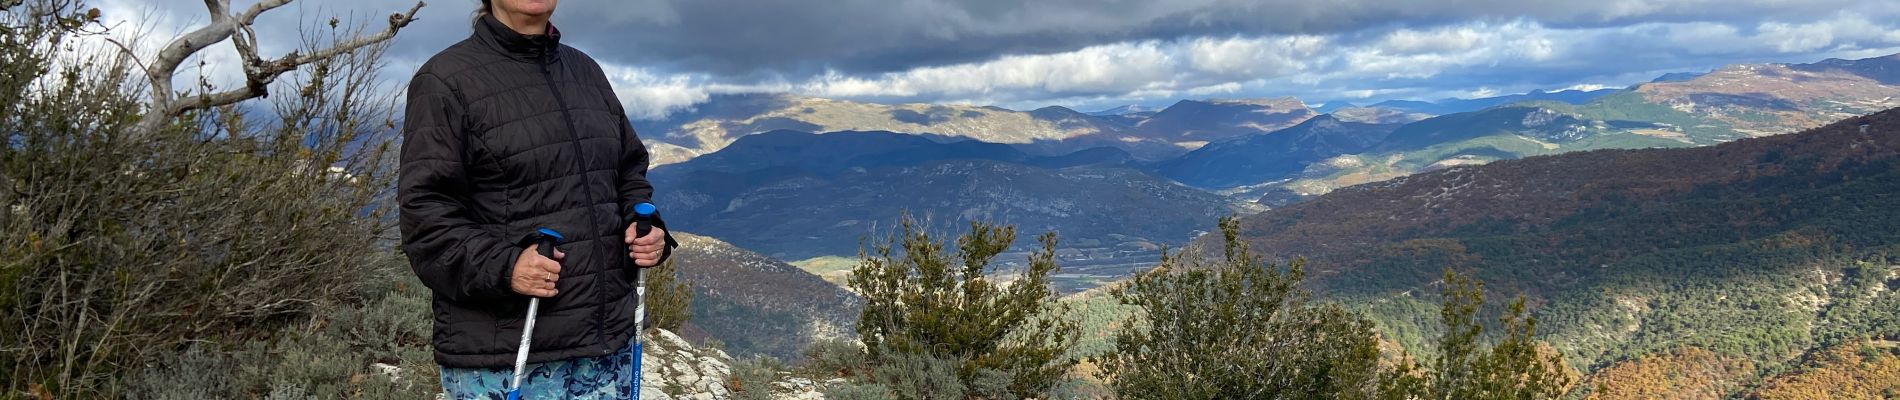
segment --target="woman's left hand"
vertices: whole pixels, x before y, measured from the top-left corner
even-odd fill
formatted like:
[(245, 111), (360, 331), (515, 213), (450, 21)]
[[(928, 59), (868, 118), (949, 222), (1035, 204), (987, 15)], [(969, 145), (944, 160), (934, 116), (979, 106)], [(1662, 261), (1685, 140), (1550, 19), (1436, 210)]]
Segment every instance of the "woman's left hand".
[(646, 236), (637, 237), (636, 227), (630, 224), (624, 235), (630, 251), (629, 256), (635, 260), (636, 266), (644, 268), (658, 265), (664, 252), (666, 231), (658, 227), (652, 227)]

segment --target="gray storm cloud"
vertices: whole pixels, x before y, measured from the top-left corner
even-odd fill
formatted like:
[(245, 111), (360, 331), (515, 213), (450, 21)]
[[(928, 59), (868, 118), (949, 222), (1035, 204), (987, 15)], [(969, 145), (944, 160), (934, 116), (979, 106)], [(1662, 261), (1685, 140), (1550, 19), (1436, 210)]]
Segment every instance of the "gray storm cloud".
[(1795, 20), (1815, 19), (1861, 3), (1843, 0), (1792, 1), (1780, 0), (1530, 0), (1420, 1), (1358, 0), (1330, 1), (1282, 0), (1026, 0), (829, 0), (821, 2), (768, 0), (649, 0), (632, 2), (569, 2), (561, 10), (566, 31), (586, 33), (576, 38), (597, 48), (624, 48), (607, 57), (619, 62), (669, 65), (681, 69), (737, 76), (764, 72), (795, 73), (832, 69), (848, 73), (890, 72), (922, 66), (982, 61), (1002, 55), (1063, 52), (1103, 43), (1201, 36), (1316, 34), (1341, 34), (1382, 27), (1417, 27), (1471, 21), (1535, 20), (1554, 28), (1593, 27), (1648, 22), (1706, 20), (1754, 23), (1765, 16)]
[[(1833, 56), (1869, 56), (1900, 49), (1900, 33), (1891, 22), (1900, 16), (1900, 2), (1840, 0), (1468, 0), (1464, 1), (1118, 0), (826, 0), (666, 0), (592, 1), (568, 0), (554, 19), (570, 43), (604, 62), (630, 112), (641, 118), (659, 117), (722, 92), (787, 91), (811, 95), (897, 101), (951, 101), (1018, 106), (1061, 104), (1082, 107), (1123, 102), (1164, 102), (1183, 97), (1260, 97), (1292, 95), (1312, 101), (1441, 96), (1583, 84), (1625, 85), (1657, 72), (1701, 69), (1738, 62), (1806, 62)], [(436, 0), (390, 50), (392, 68), (413, 68), (431, 53), (467, 36), (474, 0)], [(387, 0), (337, 2), (301, 1), (261, 22), (259, 36), (287, 51), (301, 22), (335, 13), (370, 22), (413, 3)], [(110, 13), (144, 12), (172, 26), (203, 22), (202, 2), (189, 0), (101, 0)]]

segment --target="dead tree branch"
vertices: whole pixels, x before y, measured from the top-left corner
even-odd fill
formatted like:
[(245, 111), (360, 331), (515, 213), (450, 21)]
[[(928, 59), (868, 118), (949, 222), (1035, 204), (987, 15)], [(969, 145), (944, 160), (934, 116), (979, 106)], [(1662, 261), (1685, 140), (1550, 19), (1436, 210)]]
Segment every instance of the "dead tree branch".
[[(427, 4), (420, 1), (404, 13), (394, 13), (389, 16), (387, 28), (374, 34), (337, 42), (328, 47), (304, 53), (295, 51), (273, 59), (266, 59), (258, 54), (256, 34), (251, 27), (259, 15), (287, 4), (294, 0), (261, 0), (236, 15), (230, 14), (230, 0), (204, 0), (211, 19), (208, 24), (178, 37), (161, 49), (144, 70), (151, 87), (151, 105), (136, 129), (142, 133), (154, 132), (170, 120), (190, 111), (218, 107), (268, 95), (268, 85), (281, 75), (313, 62), (334, 57), (394, 38), (397, 33), (415, 20), (415, 14)], [(244, 83), (242, 87), (194, 94), (187, 94), (175, 91), (172, 84), (179, 67), (192, 56), (216, 43), (227, 39), (231, 40), (243, 63)]]

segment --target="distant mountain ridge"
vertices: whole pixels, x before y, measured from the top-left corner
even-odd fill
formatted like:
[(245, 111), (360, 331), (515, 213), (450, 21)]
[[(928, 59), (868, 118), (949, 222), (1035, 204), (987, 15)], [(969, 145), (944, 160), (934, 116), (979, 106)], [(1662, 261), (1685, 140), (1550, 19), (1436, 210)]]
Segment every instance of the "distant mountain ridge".
[(1135, 131), (1144, 138), (1173, 141), (1179, 143), (1208, 142), (1245, 135), (1266, 133), (1296, 125), (1319, 114), (1297, 99), (1287, 97), (1272, 99), (1228, 100), (1210, 100), (1206, 101), (1182, 100), (1135, 124)]
[(1844, 288), (1843, 284), (1900, 287), (1900, 274), (1855, 272), (1900, 264), (1900, 205), (1900, 115), (1899, 109), (1849, 119), (1810, 131), (1687, 149), (1599, 150), (1451, 168), (1342, 189), (1309, 201), (1243, 218), (1242, 235), (1254, 250), (1280, 257), (1306, 257), (1315, 290), (1370, 312), (1386, 332), (1408, 332), (1400, 341), (1419, 341), (1426, 322), (1413, 318), (1430, 304), (1420, 294), (1446, 267), (1474, 272), (1497, 295), (1528, 294), (1547, 338), (1580, 366), (1596, 366), (1688, 345), (1775, 366), (1811, 348), (1867, 335), (1900, 335), (1900, 294)]
[(1252, 135), (1226, 139), (1212, 143), (1181, 157), (1161, 163), (1155, 167), (1160, 174), (1190, 185), (1207, 188), (1220, 188), (1253, 184), (1296, 177), (1311, 164), (1342, 154), (1357, 154), (1384, 140), (1399, 125), (1391, 124), (1373, 124), (1343, 121), (1331, 115), (1322, 115), (1306, 120), (1298, 125), (1268, 134)]
[(1841, 71), (1872, 79), (1885, 85), (1900, 85), (1900, 54), (1856, 60), (1829, 59), (1809, 64), (1789, 64), (1788, 68), (1800, 71), (1824, 73), (1832, 71)]
[(1436, 115), (1469, 112), (1512, 103), (1531, 101), (1557, 101), (1575, 104), (1580, 104), (1608, 94), (1615, 93), (1619, 89), (1576, 90), (1572, 89), (1553, 92), (1534, 90), (1529, 93), (1467, 99), (1452, 98), (1433, 101), (1392, 100), (1376, 103), (1367, 107), (1388, 109)]
[(941, 143), (914, 135), (886, 132), (846, 132), (826, 134), (780, 131), (744, 137), (718, 152), (681, 163), (655, 168), (648, 177), (659, 188), (655, 202), (667, 205), (668, 221), (778, 258), (795, 260), (819, 256), (856, 254), (863, 238), (884, 235), (904, 212), (930, 220), (931, 228), (954, 233), (971, 219), (1013, 224), (1031, 232), (1056, 231), (1072, 246), (1149, 248), (1157, 243), (1181, 243), (1221, 216), (1257, 208), (1147, 174), (1129, 165), (1130, 157), (1113, 149), (1097, 149), (1056, 156), (1033, 156), (1006, 145), (968, 141)]
[(1830, 121), (1866, 114), (1900, 106), (1900, 67), (1900, 54), (1856, 60), (1831, 59), (1809, 64), (1742, 64), (1726, 66), (1687, 80), (1638, 84), (1631, 90), (1641, 95), (1644, 101), (1703, 118), (1703, 123), (1723, 126), (1735, 132), (1728, 139), (1763, 136), (1814, 127)]
[[(1292, 138), (1311, 136), (1299, 127), (1217, 143), (1178, 158), (1154, 164), (1159, 173), (1195, 186), (1216, 190), (1246, 189), (1238, 193), (1285, 192), (1295, 197), (1318, 195), (1345, 186), (1378, 181), (1434, 169), (1574, 151), (1611, 148), (1683, 147), (1698, 144), (1691, 139), (1705, 131), (1723, 132), (1727, 130), (1692, 129), (1687, 132), (1670, 122), (1607, 119), (1618, 114), (1603, 109), (1627, 110), (1624, 101), (1633, 101), (1637, 96), (1628, 93), (1601, 97), (1582, 107), (1559, 102), (1516, 103), (1473, 112), (1451, 114), (1393, 124), (1367, 123), (1330, 114), (1323, 118), (1333, 132), (1356, 138), (1352, 141), (1323, 146), (1296, 143)], [(1242, 139), (1261, 144), (1232, 150)], [(1346, 114), (1364, 108), (1342, 108), (1337, 113)], [(1288, 199), (1262, 200), (1269, 203), (1282, 204)], [(1286, 132), (1294, 135), (1276, 138)]]
[(1677, 82), (1691, 80), (1706, 74), (1702, 72), (1676, 72), (1662, 75), (1649, 82), (1654, 83)]
[(1512, 103), (1475, 111), (1442, 115), (1407, 124), (1393, 133), (1386, 141), (1364, 153), (1343, 155), (1313, 164), (1294, 181), (1281, 185), (1287, 192), (1310, 196), (1349, 186), (1443, 168), (1535, 156), (1601, 149), (1680, 147), (1712, 145), (1743, 138), (1767, 136), (1819, 126), (1822, 122), (1857, 116), (1900, 105), (1900, 86), (1883, 84), (1879, 79), (1900, 67), (1900, 55), (1857, 60), (1832, 60), (1811, 64), (1750, 64), (1729, 66), (1704, 74), (1687, 74), (1606, 94), (1591, 93), (1595, 98), (1581, 103), (1543, 100)]
[[(1408, 123), (1432, 117), (1472, 112), (1512, 105), (1532, 104), (1559, 111), (1593, 107), (1604, 113), (1578, 118), (1601, 121), (1669, 122), (1676, 131), (1726, 132), (1718, 137), (1690, 134), (1698, 145), (1814, 127), (1825, 121), (1876, 111), (1900, 104), (1900, 54), (1857, 60), (1826, 60), (1810, 64), (1739, 64), (1704, 73), (1672, 73), (1627, 89), (1537, 91), (1493, 97), (1428, 101), (1391, 100), (1362, 106), (1336, 100), (1314, 110), (1295, 98), (1179, 101), (1160, 110), (1133, 105), (1086, 113), (1058, 106), (1023, 112), (996, 107), (943, 104), (884, 104), (804, 97), (790, 94), (723, 94), (660, 121), (634, 121), (636, 128), (647, 140), (656, 165), (674, 163), (716, 151), (740, 137), (781, 129), (818, 133), (842, 131), (886, 131), (924, 135), (947, 140), (969, 139), (1012, 145), (1036, 155), (1057, 155), (1097, 147), (1117, 147), (1139, 160), (1158, 162), (1180, 156), (1203, 145), (1227, 138), (1268, 133), (1296, 125), (1324, 112), (1342, 120), (1369, 123)], [(1628, 93), (1641, 93), (1641, 100), (1617, 99), (1606, 103), (1605, 99)], [(1657, 119), (1671, 112), (1682, 116), (1669, 121)], [(1645, 103), (1665, 110), (1639, 109)]]
[(1161, 109), (1157, 108), (1130, 104), (1132, 105), (1125, 105), (1088, 113), (1088, 115), (1105, 117), (1138, 114), (1151, 114)]
[[(723, 97), (659, 125), (679, 124), (680, 129), (650, 145), (657, 159), (684, 160), (714, 152), (736, 138), (779, 130), (822, 133), (848, 126), (894, 126), (909, 130), (894, 130), (945, 143), (971, 139), (1008, 145), (1025, 154), (1014, 154), (993, 145), (984, 151), (1004, 151), (996, 158), (1063, 155), (1086, 149), (1114, 148), (1150, 171), (1199, 187), (1241, 197), (1277, 193), (1276, 205), (1348, 186), (1446, 167), (1595, 149), (1701, 146), (1813, 127), (1821, 122), (1900, 105), (1900, 86), (1887, 85), (1900, 69), (1900, 55), (1856, 60), (1827, 60), (1811, 64), (1738, 64), (1702, 74), (1677, 74), (1622, 90), (1571, 90), (1432, 102), (1386, 102), (1363, 108), (1340, 102), (1323, 107), (1337, 121), (1374, 124), (1401, 124), (1390, 136), (1367, 148), (1340, 147), (1322, 158), (1320, 148), (1304, 148), (1291, 158), (1288, 151), (1233, 153), (1214, 161), (1193, 150), (1232, 139), (1272, 135), (1321, 114), (1295, 99), (1181, 101), (1154, 113), (1127, 106), (1112, 110), (1123, 114), (1099, 116), (1057, 106), (1022, 112), (992, 107), (921, 105), (884, 105), (777, 95), (735, 95)], [(1254, 165), (1275, 165), (1272, 171), (1251, 171)], [(1298, 173), (1285, 172), (1303, 162)], [(1433, 114), (1480, 107), (1473, 111)]]
[[(753, 186), (790, 179), (805, 173), (819, 173), (818, 179), (835, 179), (846, 168), (915, 167), (918, 163), (893, 164), (894, 160), (987, 160), (1036, 170), (1077, 166), (1048, 164), (1058, 154), (1080, 163), (1138, 169), (1240, 200), (1279, 206), (1342, 188), (1431, 170), (1587, 150), (1702, 146), (1816, 126), (1818, 120), (1858, 115), (1880, 105), (1900, 105), (1900, 88), (1879, 83), (1900, 59), (1900, 55), (1859, 60), (1831, 60), (1810, 64), (1733, 65), (1681, 81), (1640, 84), (1626, 90), (1537, 92), (1472, 101), (1495, 102), (1516, 99), (1544, 98), (1419, 119), (1423, 114), (1341, 104), (1323, 122), (1336, 127), (1395, 126), (1389, 131), (1350, 133), (1354, 140), (1331, 143), (1299, 127), (1320, 115), (1296, 99), (1182, 101), (1146, 117), (1124, 114), (1128, 121), (1090, 115), (1060, 106), (1022, 112), (990, 107), (911, 105), (890, 106), (782, 96), (742, 96), (695, 111), (700, 114), (781, 115), (799, 104), (820, 106), (804, 119), (747, 118), (744, 131), (725, 131), (737, 139), (773, 132), (738, 133), (780, 125), (796, 127), (786, 132), (822, 132), (805, 120), (851, 120), (851, 109), (879, 113), (874, 121), (954, 127), (989, 118), (1021, 118), (1057, 132), (1094, 132), (1057, 140), (1031, 140), (1025, 143), (956, 143), (969, 138), (935, 133), (904, 133), (917, 153), (906, 155), (865, 153), (843, 135), (831, 146), (799, 145), (811, 152), (788, 159), (807, 160), (812, 165), (789, 169), (766, 169), (768, 163), (788, 155), (744, 149), (725, 153), (719, 162), (696, 163), (696, 180), (713, 179), (722, 183), (702, 183), (686, 201), (726, 201)], [(692, 127), (730, 127), (737, 122), (686, 115)], [(1757, 93), (1735, 88), (1775, 89)], [(679, 151), (662, 142), (654, 148)], [(1367, 138), (1377, 139), (1370, 146), (1359, 146)]]
[(986, 142), (1016, 145), (1024, 150), (1043, 155), (1064, 154), (1095, 147), (1117, 147), (1141, 158), (1158, 159), (1180, 154), (1186, 151), (1165, 140), (1148, 140), (1125, 134), (1130, 129), (1123, 124), (1060, 107), (1050, 107), (1027, 112), (999, 108), (961, 105), (913, 104), (891, 105), (805, 97), (787, 94), (729, 94), (715, 96), (707, 102), (659, 121), (634, 121), (635, 127), (650, 143), (656, 165), (672, 164), (717, 151), (745, 136), (779, 130), (819, 133), (846, 131), (887, 131), (931, 136), (947, 141), (972, 139)]

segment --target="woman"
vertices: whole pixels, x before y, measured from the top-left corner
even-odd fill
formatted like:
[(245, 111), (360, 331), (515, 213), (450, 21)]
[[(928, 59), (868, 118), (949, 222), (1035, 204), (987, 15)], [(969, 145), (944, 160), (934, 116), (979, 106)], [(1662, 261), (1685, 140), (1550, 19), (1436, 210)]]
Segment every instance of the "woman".
[[(658, 265), (676, 245), (660, 221), (647, 236), (634, 238), (630, 206), (650, 200), (652, 189), (645, 177), (649, 159), (600, 67), (585, 54), (560, 44), (560, 32), (549, 22), (556, 0), (484, 0), (470, 37), (436, 54), (413, 76), (408, 95), (398, 186), (403, 247), (417, 276), (433, 291), (434, 358), (442, 367), (443, 390), (453, 398), (499, 398), (507, 388), (530, 296), (542, 298), (529, 358), (531, 372), (521, 391), (530, 398), (626, 398), (632, 370), (628, 344), (637, 330), (632, 317), (638, 304), (632, 286), (638, 269)], [(552, 259), (540, 256), (532, 243), (538, 228), (550, 228), (565, 237)]]

